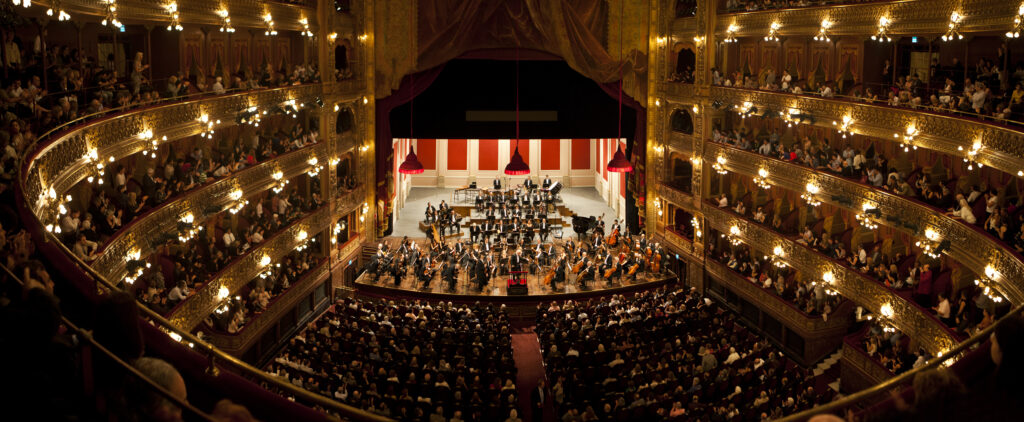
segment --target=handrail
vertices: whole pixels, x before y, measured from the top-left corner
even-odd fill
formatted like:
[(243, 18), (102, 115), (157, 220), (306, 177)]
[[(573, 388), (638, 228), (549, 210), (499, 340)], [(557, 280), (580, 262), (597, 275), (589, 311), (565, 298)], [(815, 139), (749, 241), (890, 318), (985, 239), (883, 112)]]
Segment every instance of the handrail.
[[(347, 418), (359, 421), (388, 422), (393, 420), (336, 401), (325, 396), (317, 394), (283, 381), (227, 353), (197, 337), (189, 331), (179, 329), (163, 316), (144, 305), (140, 303), (138, 307), (143, 314), (165, 330), (176, 334), (181, 337), (180, 343), (190, 343), (197, 347), (205, 350), (210, 356), (211, 361), (215, 358), (222, 361), (279, 389), (287, 392), (307, 401), (342, 414)], [(52, 232), (42, 231), (48, 242), (52, 242), (74, 262), (87, 273), (110, 291), (121, 291), (121, 289), (94, 270), (78, 257), (73, 254)]]
[(793, 422), (805, 420), (815, 415), (845, 408), (862, 400), (873, 397), (897, 385), (910, 380), (918, 373), (935, 368), (952, 358), (959, 355), (970, 347), (980, 343), (985, 340), (1002, 324), (1007, 320), (1021, 313), (1024, 308), (1024, 303), (1016, 307), (1001, 318), (995, 323), (953, 347), (948, 353), (931, 359), (925, 364), (896, 376), (874, 386), (826, 404), (802, 411), (798, 413), (783, 417), (779, 422)]
[[(67, 317), (60, 313), (61, 324), (78, 337), (78, 338), (83, 339), (94, 348), (135, 377), (143, 381), (150, 388), (154, 390), (166, 399), (171, 401), (177, 406), (186, 410), (190, 413), (199, 416), (202, 420), (210, 422), (218, 422), (212, 416), (200, 410), (187, 401), (182, 400), (144, 374), (136, 368), (125, 361), (97, 341), (92, 335), (90, 331), (82, 329), (70, 321)], [(4, 264), (0, 263), (0, 267), (14, 280), (19, 284), (24, 287), (25, 283)]]

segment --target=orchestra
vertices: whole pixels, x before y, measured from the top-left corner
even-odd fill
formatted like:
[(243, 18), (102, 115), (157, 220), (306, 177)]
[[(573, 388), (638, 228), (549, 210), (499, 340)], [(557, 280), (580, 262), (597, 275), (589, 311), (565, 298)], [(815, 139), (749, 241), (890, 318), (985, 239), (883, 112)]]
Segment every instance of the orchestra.
[(420, 246), (406, 237), (394, 248), (387, 242), (381, 242), (365, 268), (369, 279), (376, 283), (400, 286), (404, 282), (421, 289), (430, 289), (433, 280), (438, 277), (445, 292), (457, 292), (461, 285), (481, 293), (496, 279), (503, 280), (513, 273), (526, 272), (554, 291), (561, 291), (567, 284), (575, 284), (581, 290), (592, 288), (595, 282), (603, 280), (610, 285), (622, 284), (644, 278), (652, 278), (662, 274), (667, 255), (658, 243), (649, 243), (643, 235), (631, 236), (624, 232), (615, 248), (610, 247), (597, 236), (588, 236), (578, 243), (573, 240), (528, 246), (521, 241), (493, 243), (486, 239), (474, 243), (463, 239), (431, 242), (429, 248)]

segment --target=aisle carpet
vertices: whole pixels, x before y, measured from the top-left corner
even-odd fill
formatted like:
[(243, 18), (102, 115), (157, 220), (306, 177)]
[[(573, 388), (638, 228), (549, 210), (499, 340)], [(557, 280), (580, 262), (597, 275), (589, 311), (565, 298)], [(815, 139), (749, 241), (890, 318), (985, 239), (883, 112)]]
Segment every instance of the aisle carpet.
[(534, 326), (519, 328), (513, 328), (511, 336), (511, 342), (513, 349), (513, 356), (517, 369), (517, 389), (519, 401), (520, 417), (525, 421), (554, 421), (555, 419), (549, 400), (542, 418), (531, 414), (531, 392), (538, 386), (538, 381), (545, 378), (545, 369), (543, 365), (543, 358), (537, 336), (534, 332)]

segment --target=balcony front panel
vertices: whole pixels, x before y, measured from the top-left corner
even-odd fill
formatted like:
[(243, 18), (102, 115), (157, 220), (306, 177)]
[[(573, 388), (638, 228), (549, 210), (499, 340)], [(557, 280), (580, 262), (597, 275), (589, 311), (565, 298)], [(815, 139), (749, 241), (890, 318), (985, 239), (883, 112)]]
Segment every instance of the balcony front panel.
[[(126, 258), (130, 252), (138, 252), (141, 257), (149, 256), (156, 248), (164, 243), (163, 239), (177, 234), (177, 225), (183, 215), (191, 213), (198, 223), (224, 210), (234, 202), (230, 197), (232, 191), (240, 189), (246, 198), (272, 188), (277, 184), (272, 175), (278, 171), (283, 173), (282, 180), (289, 180), (310, 170), (309, 157), (318, 157), (320, 162), (327, 161), (326, 152), (327, 146), (324, 141), (315, 145), (293, 151), (216, 181), (209, 185), (189, 192), (185, 196), (164, 204), (132, 222), (110, 239), (100, 255), (91, 266), (110, 281), (121, 280), (126, 274)], [(214, 207), (216, 211), (206, 212)]]
[[(869, 204), (882, 212), (883, 218), (877, 219), (879, 223), (902, 231), (917, 237), (923, 237), (925, 230), (931, 228), (951, 243), (948, 255), (977, 274), (986, 274), (985, 270), (990, 264), (1000, 274), (996, 279), (995, 288), (1014, 304), (1024, 302), (1024, 263), (1005, 245), (980, 230), (924, 204), (889, 192), (823, 172), (719, 144), (708, 142), (704, 150), (711, 157), (724, 156), (727, 161), (724, 167), (729, 170), (753, 177), (757, 176), (760, 167), (768, 171), (770, 183), (798, 193), (805, 193), (807, 183), (813, 183), (819, 187), (821, 193), (816, 196), (818, 200), (858, 213), (862, 211), (862, 204)], [(838, 201), (837, 197), (851, 202), (846, 203)]]
[(683, 132), (670, 131), (668, 138), (668, 147), (672, 150), (693, 157), (693, 136), (682, 133)]
[(694, 84), (689, 83), (662, 82), (660, 85), (660, 90), (665, 93), (668, 99), (674, 102), (684, 102), (691, 103), (695, 100), (694, 96), (696, 91)]
[[(304, 17), (308, 19), (310, 30), (317, 31), (316, 12), (317, 2), (313, 0), (304, 0), (281, 2), (261, 2), (254, 0), (231, 0), (223, 2), (181, 0), (177, 2), (181, 23), (186, 26), (205, 25), (216, 28), (221, 25), (221, 19), (215, 12), (226, 7), (230, 12), (231, 23), (239, 32), (247, 28), (253, 28), (263, 32), (266, 26), (262, 16), (271, 12), (275, 22), (275, 29), (282, 30), (302, 31), (305, 27), (298, 21)], [(156, 23), (156, 29), (163, 30), (169, 21), (169, 15), (161, 2), (139, 1), (123, 1), (117, 3), (117, 17), (124, 22), (148, 21)], [(60, 6), (73, 16), (89, 15), (99, 19), (106, 17), (105, 3), (101, 1), (85, 0), (64, 0)]]
[(664, 183), (658, 184), (658, 192), (661, 198), (662, 199), (678, 207), (691, 214), (697, 214), (701, 210), (694, 206), (693, 197), (688, 193), (682, 191), (670, 185)]
[(827, 19), (834, 23), (829, 32), (833, 37), (841, 35), (853, 35), (868, 36), (876, 32), (879, 18), (887, 15), (892, 23), (889, 29), (890, 34), (943, 34), (948, 28), (950, 16), (953, 12), (959, 12), (964, 18), (960, 27), (960, 32), (995, 31), (1000, 35), (1012, 26), (1020, 2), (979, 0), (952, 1), (929, 1), (926, 5), (919, 1), (906, 0), (890, 2), (881, 2), (745, 12), (718, 15), (715, 28), (718, 36), (723, 36), (730, 25), (737, 25), (735, 37), (765, 37), (772, 22), (780, 22), (779, 36), (801, 35), (809, 37), (816, 34), (822, 20)]
[[(656, 241), (660, 241), (669, 246), (672, 251), (681, 253), (687, 255), (690, 260), (699, 260), (700, 253), (694, 250), (694, 246), (691, 240), (683, 237), (677, 233), (669, 230), (663, 230), (659, 233), (654, 235), (653, 238)], [(691, 262), (697, 265), (701, 264), (691, 261)]]
[(277, 323), (286, 312), (291, 311), (299, 301), (305, 298), (330, 275), (330, 263), (325, 260), (299, 281), (271, 303), (265, 311), (253, 317), (253, 319), (238, 332), (234, 334), (226, 333), (209, 333), (209, 339), (211, 343), (225, 351), (237, 356), (242, 355), (260, 339), (266, 331)]
[(891, 319), (895, 327), (920, 341), (923, 348), (933, 355), (951, 349), (957, 342), (950, 329), (924, 309), (901, 297), (883, 285), (860, 274), (790, 239), (712, 205), (704, 203), (705, 224), (721, 233), (729, 233), (732, 226), (739, 227), (741, 240), (752, 248), (763, 251), (772, 251), (777, 245), (783, 249), (785, 262), (806, 276), (820, 275), (831, 272), (835, 280), (832, 286), (838, 293), (877, 314), (887, 304), (891, 306), (893, 313)]
[(1013, 175), (1024, 169), (1024, 132), (989, 123), (908, 109), (792, 94), (715, 86), (710, 89), (710, 99), (730, 106), (749, 102), (760, 110), (769, 109), (776, 112), (793, 108), (814, 116), (816, 126), (834, 128), (833, 123), (848, 115), (854, 120), (852, 127), (855, 133), (882, 139), (894, 140), (893, 134), (904, 134), (911, 125), (920, 132), (911, 143), (919, 147), (944, 153), (953, 157), (964, 157), (977, 141), (985, 148), (976, 161)]
[(722, 264), (709, 259), (705, 264), (705, 270), (713, 277), (741, 297), (749, 302), (757, 304), (759, 308), (798, 332), (803, 338), (812, 339), (816, 336), (831, 335), (845, 333), (849, 320), (845, 315), (834, 315), (826, 321), (819, 316), (811, 316), (804, 313), (793, 305), (777, 295), (765, 291), (765, 289), (753, 283)]
[(25, 196), (33, 211), (44, 221), (56, 215), (56, 201), (44, 200), (51, 189), (61, 198), (72, 187), (89, 176), (95, 167), (87, 159), (90, 150), (95, 149), (99, 160), (106, 164), (111, 156), (116, 161), (150, 148), (151, 141), (139, 138), (141, 133), (150, 129), (157, 140), (167, 135), (168, 142), (185, 137), (198, 135), (205, 129), (199, 120), (202, 115), (207, 115), (211, 121), (221, 120), (221, 126), (234, 125), (237, 114), (244, 109), (254, 106), (265, 109), (293, 99), (298, 103), (313, 104), (320, 91), (319, 83), (292, 87), (262, 90), (202, 98), (137, 110), (115, 115), (61, 133), (30, 157), (24, 173)]
[(329, 206), (321, 208), (295, 222), (241, 257), (232, 262), (229, 266), (218, 273), (172, 311), (168, 318), (173, 325), (184, 330), (190, 330), (216, 310), (224, 298), (217, 296), (222, 286), (232, 294), (255, 278), (266, 268), (261, 262), (265, 257), (269, 257), (271, 263), (278, 262), (291, 252), (302, 242), (298, 238), (299, 232), (306, 231), (308, 239), (312, 239), (319, 233), (329, 228), (333, 221)]

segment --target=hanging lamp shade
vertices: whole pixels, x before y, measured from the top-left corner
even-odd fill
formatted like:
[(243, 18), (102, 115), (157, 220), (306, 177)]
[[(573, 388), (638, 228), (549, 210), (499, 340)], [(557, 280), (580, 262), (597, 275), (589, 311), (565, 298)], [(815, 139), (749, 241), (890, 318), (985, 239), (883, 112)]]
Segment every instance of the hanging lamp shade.
[(620, 145), (615, 153), (612, 158), (607, 165), (607, 170), (610, 172), (622, 173), (623, 172), (632, 172), (633, 168), (630, 162), (626, 158), (624, 154), (621, 150), (621, 146)]
[(407, 156), (405, 160), (399, 167), (399, 172), (402, 174), (420, 174), (424, 172), (424, 167), (419, 161), (413, 149), (410, 146), (410, 151)]
[(504, 170), (505, 175), (523, 175), (528, 174), (530, 170), (528, 166), (523, 159), (518, 150), (518, 146), (517, 146), (514, 153)]

